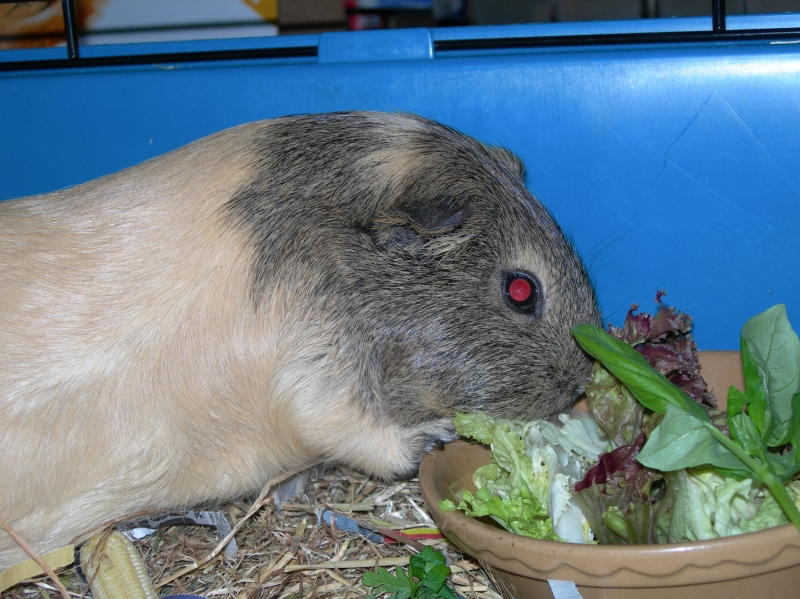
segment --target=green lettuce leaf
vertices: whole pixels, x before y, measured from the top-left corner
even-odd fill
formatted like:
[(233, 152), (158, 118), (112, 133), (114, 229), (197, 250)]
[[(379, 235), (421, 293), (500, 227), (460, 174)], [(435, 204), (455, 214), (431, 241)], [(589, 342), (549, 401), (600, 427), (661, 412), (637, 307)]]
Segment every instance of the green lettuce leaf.
[(502, 497), (495, 495), (485, 486), (476, 491), (474, 495), (468, 491), (464, 491), (457, 507), (467, 515), (476, 518), (488, 516), (507, 530), (513, 533), (538, 539), (561, 540), (553, 531), (552, 522), (542, 504), (528, 489), (523, 488), (513, 497)]
[(485, 414), (468, 413), (458, 412), (454, 417), (453, 424), (461, 436), (476, 440), (486, 445), (490, 445), (494, 435), (495, 419)]
[(620, 381), (604, 368), (600, 362), (595, 362), (589, 379), (586, 384), (585, 389), (587, 404), (591, 413), (602, 426), (615, 445), (619, 446), (631, 444), (641, 432), (644, 412), (644, 408)]
[(470, 516), (478, 518), (488, 516), (507, 530), (525, 536), (542, 539), (561, 540), (555, 533), (547, 509), (547, 500), (549, 488), (548, 473), (546, 469), (535, 472), (531, 457), (526, 454), (525, 428), (521, 423), (495, 419), (482, 415), (458, 414), (453, 421), (460, 435), (489, 444), (492, 451), (492, 462), (477, 469), (473, 476), (477, 489), (475, 494), (465, 490), (455, 507)]
[(728, 477), (709, 469), (696, 470), (681, 470), (667, 474), (668, 494), (672, 495), (672, 511), (668, 529), (667, 542), (679, 542), (705, 540), (750, 532), (784, 524), (789, 521), (782, 509), (772, 496), (762, 486), (753, 484), (754, 480)]

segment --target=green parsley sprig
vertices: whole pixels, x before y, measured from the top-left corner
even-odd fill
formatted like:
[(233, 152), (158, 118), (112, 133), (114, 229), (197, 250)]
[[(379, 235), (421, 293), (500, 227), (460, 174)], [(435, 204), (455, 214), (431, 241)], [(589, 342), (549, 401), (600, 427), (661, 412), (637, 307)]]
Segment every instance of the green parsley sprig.
[[(362, 581), (364, 585), (370, 588), (376, 593), (389, 593), (388, 599), (456, 599), (456, 596), (448, 586), (447, 581), (451, 575), (451, 570), (446, 564), (446, 560), (444, 555), (428, 546), (420, 552), (412, 556), (409, 561), (408, 574), (397, 566), (395, 574), (389, 573), (386, 569), (379, 567), (376, 572), (368, 571), (363, 574)], [(366, 599), (375, 599), (375, 595), (370, 594)]]

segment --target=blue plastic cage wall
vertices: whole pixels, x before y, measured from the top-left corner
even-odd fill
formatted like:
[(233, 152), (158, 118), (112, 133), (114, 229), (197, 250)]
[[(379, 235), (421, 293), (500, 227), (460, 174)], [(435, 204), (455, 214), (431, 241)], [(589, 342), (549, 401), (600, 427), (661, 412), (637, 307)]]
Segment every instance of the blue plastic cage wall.
[(749, 317), (777, 303), (787, 303), (790, 319), (800, 326), (800, 29), (800, 15), (728, 17), (725, 36), (711, 38), (712, 18), (341, 33), (257, 39), (81, 48), (80, 62), (63, 67), (63, 49), (0, 51), (0, 200), (55, 190), (122, 169), (224, 128), (249, 121), (290, 114), (346, 110), (410, 111), (441, 121), (489, 143), (509, 147), (526, 162), (529, 188), (548, 206), (586, 260), (596, 284), (605, 319), (619, 325), (632, 302), (652, 311), (657, 289), (667, 290), (665, 301), (693, 315), (700, 349), (738, 349), (740, 327)]

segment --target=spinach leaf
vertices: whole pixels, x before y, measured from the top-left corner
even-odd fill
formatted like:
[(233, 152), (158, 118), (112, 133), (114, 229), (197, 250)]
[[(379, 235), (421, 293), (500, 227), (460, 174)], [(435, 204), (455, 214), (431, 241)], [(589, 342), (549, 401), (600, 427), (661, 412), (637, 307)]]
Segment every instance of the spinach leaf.
[(753, 397), (750, 407), (751, 416), (770, 447), (785, 445), (794, 435), (800, 415), (794, 405), (796, 396), (800, 391), (800, 340), (792, 328), (787, 317), (785, 306), (781, 304), (773, 307), (749, 320), (742, 329), (741, 338), (742, 353), (745, 370), (745, 393)]
[(572, 331), (573, 335), (584, 350), (602, 363), (605, 368), (618, 378), (645, 407), (663, 415), (669, 404), (675, 404), (699, 419), (709, 421), (705, 411), (682, 391), (649, 365), (646, 359), (625, 342), (613, 337), (599, 327), (587, 324), (573, 326)]
[(654, 430), (645, 446), (637, 457), (638, 461), (647, 467), (666, 472), (704, 465), (711, 465), (720, 469), (748, 472), (747, 466), (730, 451), (718, 442), (712, 434), (708, 423), (695, 417), (691, 414), (674, 405), (669, 405), (661, 424)]
[(752, 455), (757, 452), (762, 443), (761, 436), (755, 424), (748, 414), (744, 412), (740, 412), (729, 419), (730, 429), (729, 429), (734, 437), (748, 453)]

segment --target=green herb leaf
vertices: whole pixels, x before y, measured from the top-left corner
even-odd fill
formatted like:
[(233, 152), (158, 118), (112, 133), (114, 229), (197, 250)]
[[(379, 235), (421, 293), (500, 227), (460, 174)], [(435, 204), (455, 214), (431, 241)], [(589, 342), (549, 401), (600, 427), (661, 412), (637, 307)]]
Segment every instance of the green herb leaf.
[(708, 421), (708, 416), (702, 408), (662, 375), (653, 369), (644, 357), (626, 343), (611, 336), (601, 328), (590, 324), (572, 326), (573, 335), (584, 350), (598, 360), (631, 391), (636, 398), (647, 408), (664, 415), (669, 404), (675, 404), (699, 420)]
[(409, 560), (409, 570), (412, 576), (421, 580), (426, 577), (432, 568), (439, 566), (446, 566), (446, 560), (444, 556), (441, 552), (435, 550), (428, 546), (418, 553), (412, 556)]
[(371, 588), (378, 588), (380, 592), (386, 592), (394, 594), (395, 599), (408, 599), (411, 597), (412, 589), (411, 581), (401, 568), (396, 568), (396, 574), (394, 575), (383, 568), (378, 567), (377, 572), (369, 571), (364, 572), (362, 579), (364, 585)]
[(733, 436), (750, 455), (755, 455), (761, 447), (761, 438), (756, 426), (747, 413), (740, 412), (728, 419), (730, 429)]
[(749, 407), (750, 397), (745, 393), (733, 386), (730, 386), (727, 397), (727, 414), (729, 421), (729, 428), (733, 428), (730, 422), (730, 418), (740, 413), (742, 413), (745, 407)]
[(774, 447), (780, 447), (790, 442), (796, 445), (797, 443), (798, 432), (800, 423), (800, 391), (792, 396), (791, 401), (791, 417), (786, 427), (784, 435), (775, 442)]
[(702, 421), (675, 405), (669, 405), (662, 421), (636, 458), (640, 463), (650, 468), (661, 470), (666, 472), (703, 465), (708, 465), (729, 470), (751, 473), (751, 469), (713, 437), (709, 423)]
[[(791, 439), (791, 443), (794, 448), (800, 446), (800, 423), (795, 423), (794, 426), (795, 426), (794, 433)], [(797, 418), (800, 413), (800, 407), (797, 405), (800, 404), (800, 392), (793, 397), (793, 417)]]
[(782, 454), (768, 453), (771, 469), (780, 480), (784, 482), (794, 477), (800, 469), (800, 461), (798, 458), (797, 448), (793, 446), (788, 452)]
[(438, 565), (432, 567), (421, 580), (422, 582), (422, 586), (431, 590), (432, 592), (437, 593), (442, 589), (450, 575), (450, 568), (445, 565)]
[(446, 585), (439, 590), (438, 595), (439, 599), (457, 599), (456, 594)]
[(765, 432), (764, 424), (767, 408), (767, 401), (766, 392), (763, 381), (763, 372), (756, 361), (752, 356), (746, 341), (742, 336), (740, 344), (741, 357), (745, 386), (744, 397), (739, 398), (738, 394), (734, 394), (734, 398), (737, 402), (741, 399), (748, 407), (748, 412), (761, 434)]
[(394, 575), (379, 566), (377, 572), (369, 571), (364, 573), (362, 581), (365, 586), (378, 589), (381, 593), (389, 593), (392, 599), (457, 599), (454, 594), (447, 585), (447, 581), (451, 574), (451, 570), (446, 564), (446, 558), (442, 553), (426, 546), (423, 550), (409, 559), (408, 575), (398, 566)]
[[(741, 333), (746, 387), (745, 392), (750, 396), (750, 391), (762, 387), (766, 393), (766, 404), (761, 425), (759, 427), (758, 416), (751, 413), (751, 417), (760, 429), (762, 436), (770, 447), (781, 446), (794, 436), (790, 432), (794, 414), (793, 398), (800, 390), (800, 340), (789, 322), (784, 304), (779, 304), (752, 318), (744, 326)], [(755, 410), (760, 413), (761, 406), (752, 406)]]

